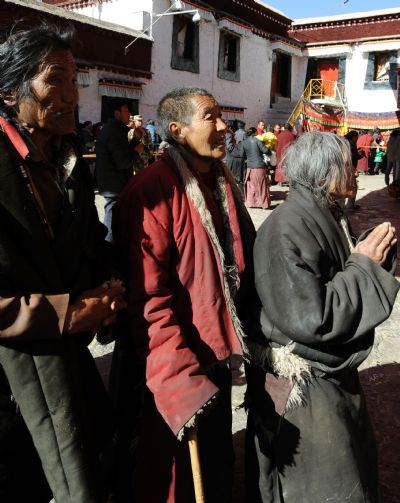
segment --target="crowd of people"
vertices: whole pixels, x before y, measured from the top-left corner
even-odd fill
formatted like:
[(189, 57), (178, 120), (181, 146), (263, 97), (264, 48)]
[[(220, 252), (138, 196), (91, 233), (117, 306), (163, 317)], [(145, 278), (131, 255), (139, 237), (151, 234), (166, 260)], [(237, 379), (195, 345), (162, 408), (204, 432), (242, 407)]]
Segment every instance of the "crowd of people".
[[(295, 139), (291, 129), (265, 131), (261, 121), (256, 128), (229, 130), (216, 99), (205, 88), (179, 87), (166, 94), (158, 105), (157, 126), (166, 147), (158, 160), (149, 164), (146, 149), (154, 137), (142, 127), (142, 116), (131, 116), (126, 103), (116, 102), (112, 117), (101, 130), (95, 144), (99, 190), (106, 199), (106, 229), (98, 220), (91, 177), (74, 130), (77, 102), (76, 67), (72, 51), (73, 33), (46, 25), (26, 30), (16, 29), (0, 43), (0, 496), (1, 502), (70, 503), (231, 503), (234, 457), (232, 440), (231, 357), (238, 354), (246, 360), (247, 382), (246, 498), (248, 503), (318, 503), (322, 501), (369, 503), (379, 502), (375, 443), (357, 371), (374, 344), (374, 329), (391, 314), (399, 286), (395, 276), (397, 232), (388, 221), (355, 238), (343, 210), (343, 201), (354, 194), (355, 165), (350, 141), (332, 133), (308, 132)], [(273, 155), (290, 190), (287, 201), (274, 211), (256, 234), (245, 204), (269, 207), (265, 158), (273, 167)], [(87, 345), (110, 328), (115, 344), (109, 391), (104, 387)], [(197, 452), (190, 457), (188, 439)]]

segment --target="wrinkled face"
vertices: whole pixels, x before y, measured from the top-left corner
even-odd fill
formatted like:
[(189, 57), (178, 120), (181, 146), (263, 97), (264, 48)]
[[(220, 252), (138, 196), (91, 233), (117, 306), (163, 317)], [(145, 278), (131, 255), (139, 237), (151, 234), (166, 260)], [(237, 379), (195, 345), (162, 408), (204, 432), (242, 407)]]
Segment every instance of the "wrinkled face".
[(227, 128), (226, 123), (222, 120), (221, 111), (219, 106), (215, 99), (209, 96), (196, 96), (191, 98), (193, 113), (190, 125), (186, 126), (182, 126), (181, 134), (184, 138), (184, 144), (192, 153), (201, 158), (214, 159), (223, 159), (225, 155), (225, 135)]
[(75, 118), (74, 114), (78, 101), (78, 92), (76, 82), (76, 67), (74, 59), (70, 51), (60, 49), (51, 51), (39, 66), (37, 74), (31, 81), (32, 96), (21, 99), (17, 105), (17, 115), (20, 122), (26, 124), (36, 130), (44, 130), (50, 134), (61, 135), (72, 133), (75, 128)]

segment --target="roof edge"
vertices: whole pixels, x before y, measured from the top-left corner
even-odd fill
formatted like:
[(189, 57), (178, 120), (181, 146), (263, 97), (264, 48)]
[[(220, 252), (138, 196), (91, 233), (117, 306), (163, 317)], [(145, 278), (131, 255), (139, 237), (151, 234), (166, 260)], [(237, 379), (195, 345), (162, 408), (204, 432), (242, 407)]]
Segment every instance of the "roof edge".
[(6, 3), (14, 4), (32, 9), (62, 18), (67, 20), (74, 21), (93, 26), (97, 28), (104, 29), (133, 37), (137, 37), (153, 42), (153, 39), (147, 35), (139, 31), (131, 29), (112, 23), (95, 19), (88, 16), (72, 12), (64, 8), (49, 4), (47, 4), (33, 0), (2, 0)]
[(296, 26), (300, 25), (309, 24), (340, 21), (360, 18), (376, 17), (394, 14), (400, 14), (400, 7), (396, 8), (392, 8), (370, 11), (357, 12), (348, 14), (328, 16), (312, 18), (305, 18), (295, 19), (292, 24), (292, 26)]

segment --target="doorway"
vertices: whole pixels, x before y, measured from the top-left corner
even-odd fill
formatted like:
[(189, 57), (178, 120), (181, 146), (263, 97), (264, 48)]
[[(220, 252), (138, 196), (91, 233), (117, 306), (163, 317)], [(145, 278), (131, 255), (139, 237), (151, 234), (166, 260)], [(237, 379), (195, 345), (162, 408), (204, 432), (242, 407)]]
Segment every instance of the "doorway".
[(273, 55), (272, 73), (271, 82), (271, 103), (277, 102), (279, 97), (291, 98), (291, 56), (274, 50)]

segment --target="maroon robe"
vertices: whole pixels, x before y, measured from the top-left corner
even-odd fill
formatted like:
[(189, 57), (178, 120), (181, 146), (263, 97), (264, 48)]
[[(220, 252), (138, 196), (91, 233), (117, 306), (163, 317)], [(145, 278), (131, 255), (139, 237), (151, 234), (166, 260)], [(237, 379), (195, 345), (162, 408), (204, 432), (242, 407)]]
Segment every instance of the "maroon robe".
[(369, 132), (360, 136), (357, 141), (357, 148), (360, 149), (360, 147), (366, 156), (358, 160), (357, 167), (357, 171), (361, 171), (366, 172), (368, 171), (368, 165), (369, 157), (371, 149), (370, 147), (374, 140), (373, 135)]
[(296, 137), (293, 132), (288, 130), (283, 130), (278, 136), (278, 145), (276, 153), (277, 157), (277, 168), (275, 172), (275, 181), (279, 183), (286, 182), (286, 180), (282, 173), (282, 169), (281, 160), (284, 153), (287, 147), (294, 141), (295, 141)]

